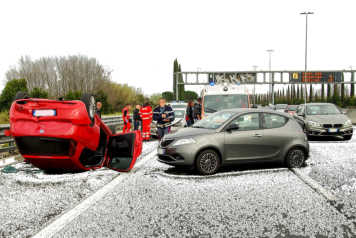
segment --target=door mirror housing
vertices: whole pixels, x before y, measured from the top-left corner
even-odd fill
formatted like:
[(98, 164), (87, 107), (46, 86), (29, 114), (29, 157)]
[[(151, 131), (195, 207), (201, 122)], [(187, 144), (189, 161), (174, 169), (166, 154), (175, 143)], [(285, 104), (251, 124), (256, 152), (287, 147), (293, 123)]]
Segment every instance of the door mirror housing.
[(230, 131), (238, 130), (239, 129), (239, 125), (234, 123), (232, 123), (227, 126), (226, 131), (232, 132)]

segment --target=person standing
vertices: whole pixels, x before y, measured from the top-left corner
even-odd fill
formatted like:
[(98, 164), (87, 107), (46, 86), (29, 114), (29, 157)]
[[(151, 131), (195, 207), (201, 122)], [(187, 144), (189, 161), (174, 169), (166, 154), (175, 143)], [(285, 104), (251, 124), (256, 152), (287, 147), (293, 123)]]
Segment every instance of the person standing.
[(99, 117), (100, 119), (101, 117), (101, 112), (102, 104), (99, 100), (96, 104), (96, 112)]
[(194, 104), (194, 119), (195, 121), (203, 119), (202, 118), (202, 100), (203, 99), (199, 98), (197, 99), (197, 103)]
[(142, 120), (142, 134), (143, 140), (147, 140), (146, 141), (150, 140), (151, 136), (151, 128), (152, 118), (153, 114), (152, 109), (149, 103), (147, 102), (146, 102), (141, 109), (140, 112)]
[(166, 105), (166, 100), (162, 97), (159, 101), (159, 106), (154, 109), (153, 116), (153, 120), (157, 122), (157, 130), (159, 139), (163, 138), (165, 134), (168, 134), (168, 129), (170, 125), (171, 122), (173, 122), (175, 117), (174, 112), (170, 106)]
[(136, 105), (135, 109), (133, 113), (134, 126), (134, 130), (139, 130), (139, 129), (141, 125), (141, 129), (142, 129), (141, 122), (142, 124), (142, 119), (140, 115), (140, 111), (141, 107), (140, 105)]
[(193, 108), (194, 106), (192, 101), (189, 101), (187, 105), (186, 112), (186, 119), (185, 117), (187, 125), (189, 127), (194, 124), (194, 108)]
[(123, 109), (122, 112), (122, 116), (124, 123), (123, 132), (125, 133), (130, 131), (131, 127), (131, 121), (130, 117), (129, 112), (131, 108), (131, 105), (127, 104)]

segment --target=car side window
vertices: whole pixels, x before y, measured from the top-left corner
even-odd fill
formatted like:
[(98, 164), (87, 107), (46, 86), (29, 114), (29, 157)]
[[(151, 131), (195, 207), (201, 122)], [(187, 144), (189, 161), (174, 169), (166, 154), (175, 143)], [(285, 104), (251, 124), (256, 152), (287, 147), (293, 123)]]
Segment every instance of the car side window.
[(238, 131), (255, 130), (261, 129), (260, 128), (260, 122), (259, 113), (249, 113), (240, 116), (233, 120), (231, 123), (237, 124), (239, 127)]
[(285, 117), (280, 115), (269, 113), (264, 113), (263, 116), (263, 128), (266, 129), (278, 128), (282, 127), (287, 123), (288, 119), (288, 118)]

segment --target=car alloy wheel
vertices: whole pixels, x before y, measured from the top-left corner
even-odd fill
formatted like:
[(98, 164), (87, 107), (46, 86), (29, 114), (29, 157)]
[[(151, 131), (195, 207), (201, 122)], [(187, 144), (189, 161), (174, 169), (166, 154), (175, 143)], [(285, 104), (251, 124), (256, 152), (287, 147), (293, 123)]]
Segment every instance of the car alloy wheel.
[(216, 173), (220, 166), (220, 160), (218, 155), (215, 151), (211, 150), (207, 150), (200, 153), (197, 159), (197, 170), (198, 170), (200, 174), (207, 175), (213, 174)]
[(289, 151), (287, 157), (287, 166), (290, 168), (298, 168), (302, 167), (303, 164), (305, 160), (305, 156), (304, 152), (300, 149), (296, 148)]

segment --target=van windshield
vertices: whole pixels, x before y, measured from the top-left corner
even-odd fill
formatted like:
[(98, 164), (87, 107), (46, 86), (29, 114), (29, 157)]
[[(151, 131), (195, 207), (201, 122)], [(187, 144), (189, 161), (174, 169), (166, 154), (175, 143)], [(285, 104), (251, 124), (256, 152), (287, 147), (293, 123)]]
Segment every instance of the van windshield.
[(204, 106), (204, 111), (207, 113), (213, 113), (222, 110), (226, 109), (241, 108), (248, 108), (248, 95), (236, 94), (233, 94), (229, 95), (208, 95), (204, 96), (203, 102)]

